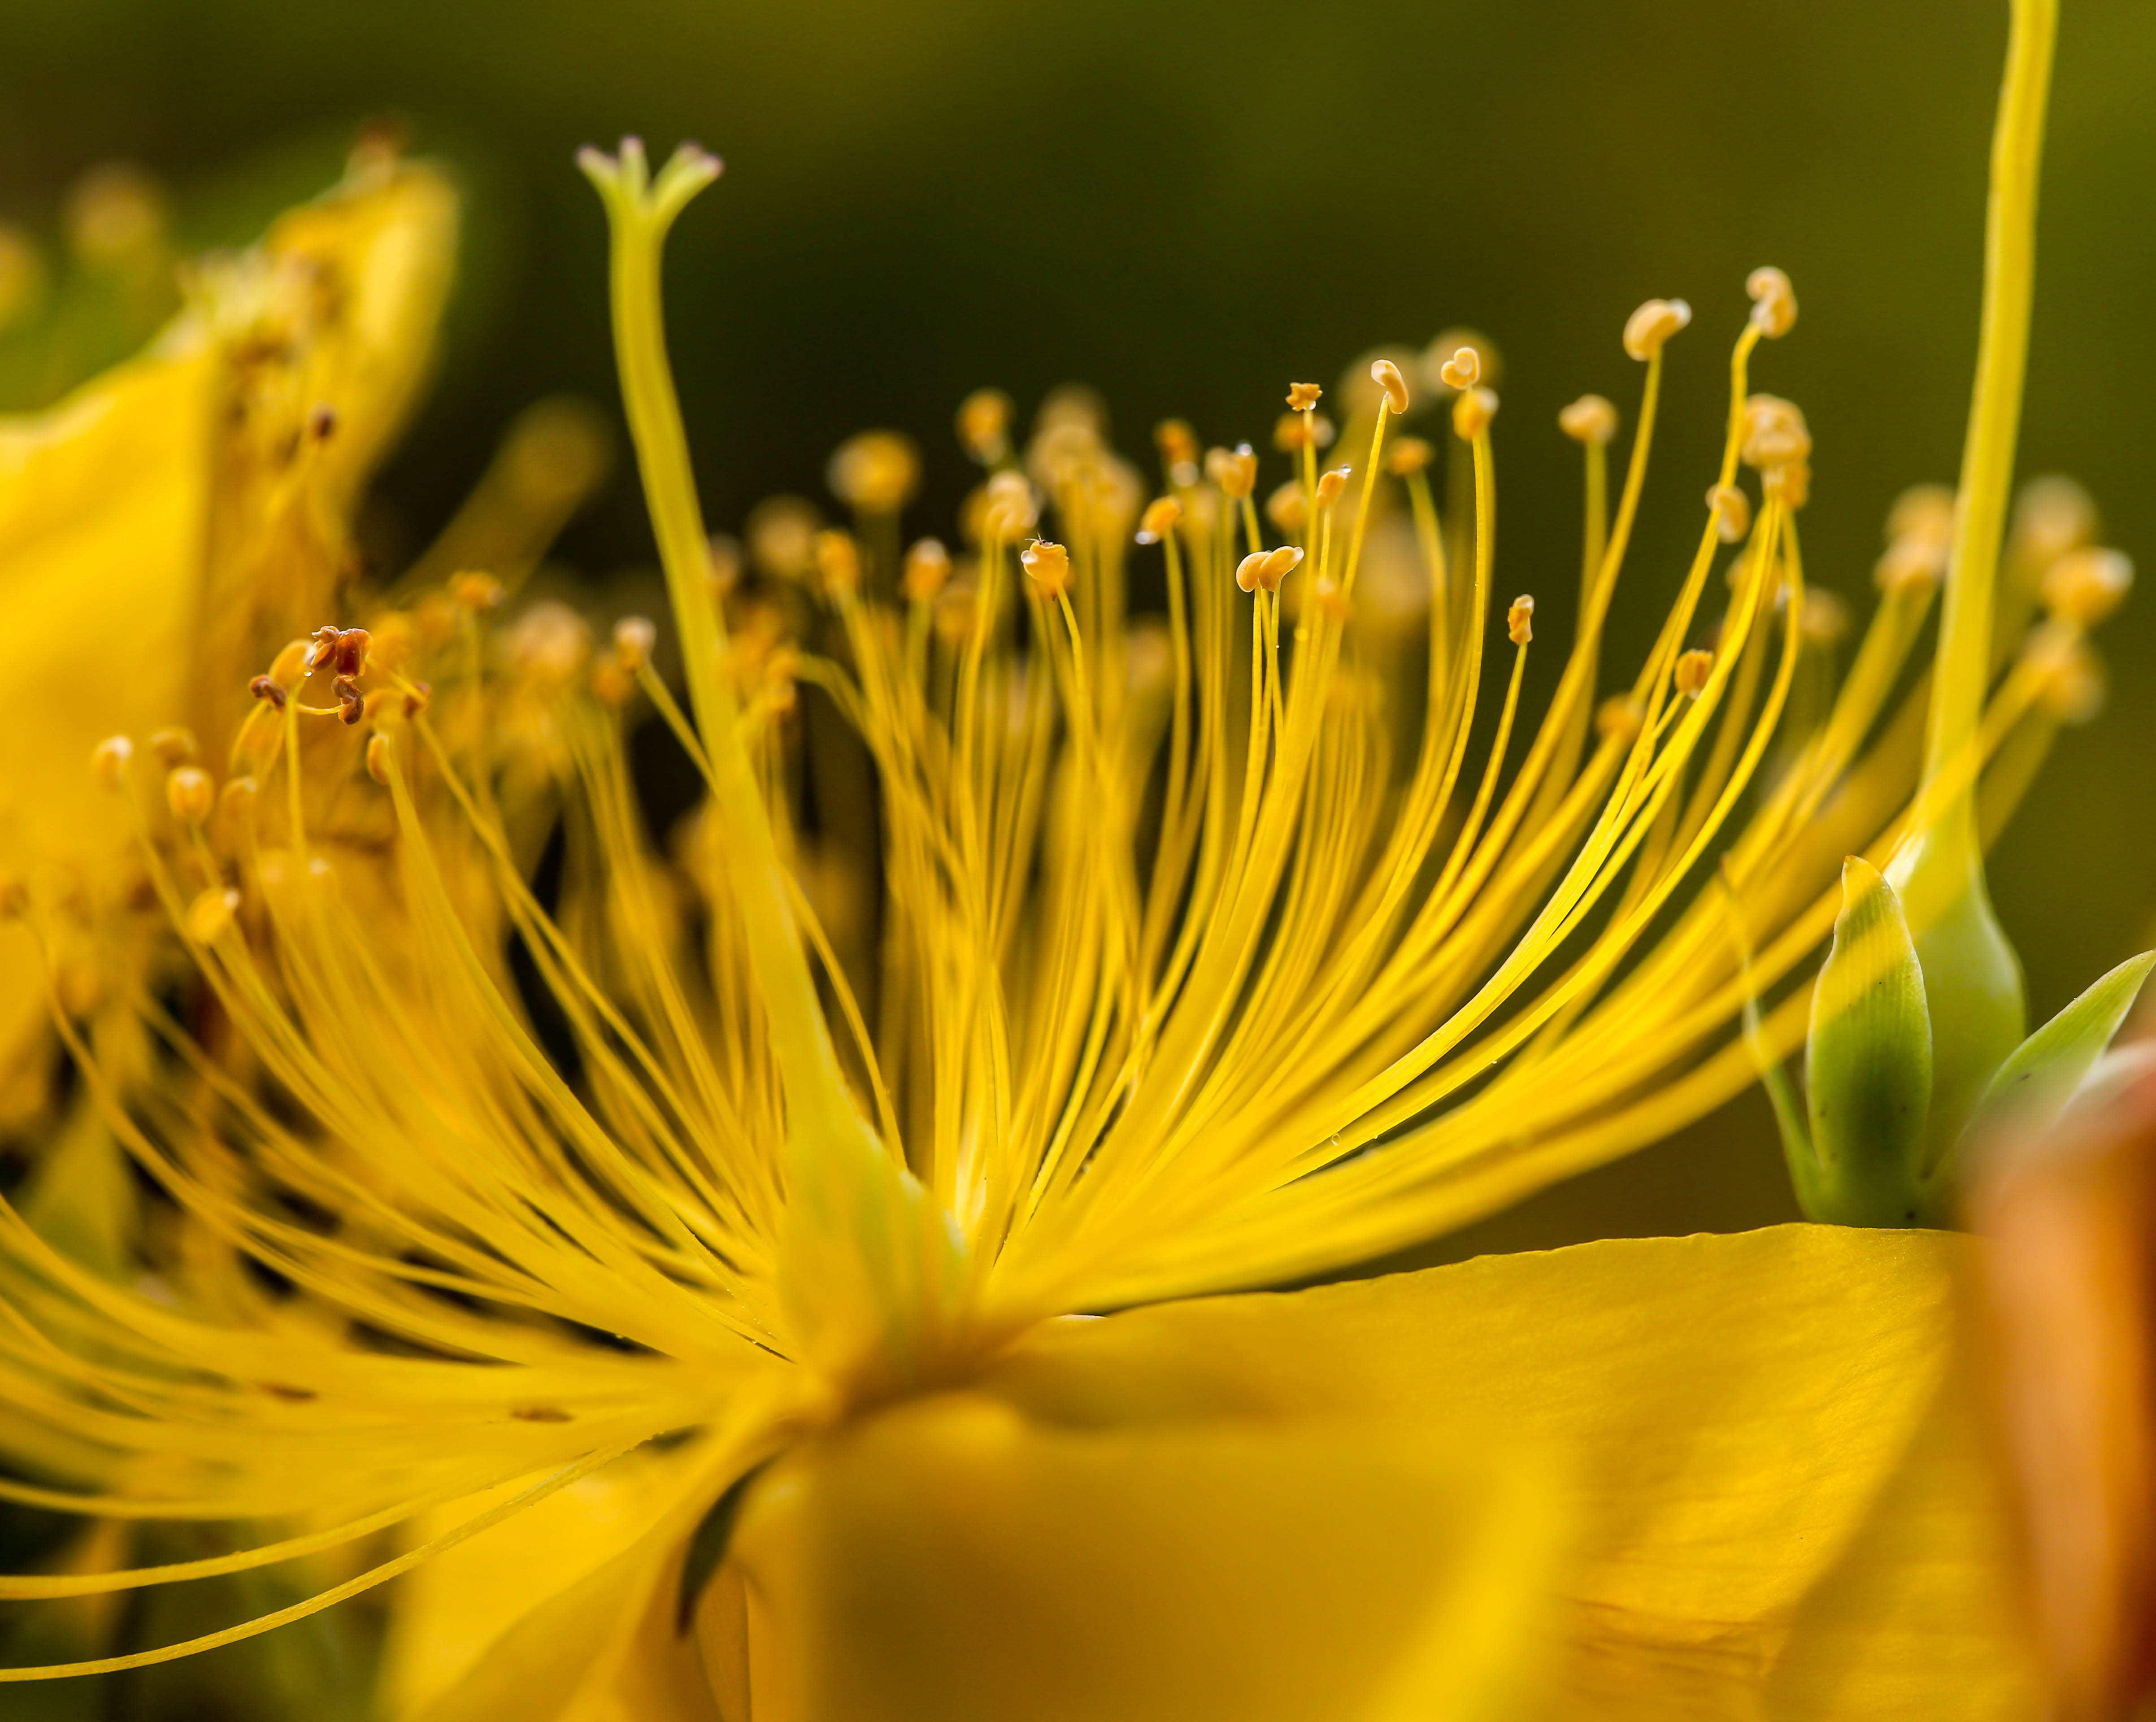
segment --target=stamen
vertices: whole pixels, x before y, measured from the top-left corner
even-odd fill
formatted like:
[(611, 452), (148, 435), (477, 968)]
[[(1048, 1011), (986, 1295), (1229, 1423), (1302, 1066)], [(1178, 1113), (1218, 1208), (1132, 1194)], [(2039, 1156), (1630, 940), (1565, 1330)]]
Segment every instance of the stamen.
[(1267, 518), (1282, 533), (1292, 535), (1300, 534), (1308, 524), (1310, 496), (1300, 481), (1291, 480), (1282, 483), (1267, 498), (1264, 509)]
[(1300, 414), (1313, 409), (1323, 393), (1321, 386), (1314, 383), (1291, 383), (1287, 392), (1286, 403), (1294, 412)]
[(1692, 315), (1689, 305), (1682, 300), (1650, 299), (1636, 309), (1625, 324), (1622, 338), (1625, 351), (1631, 358), (1643, 362), (1656, 357), (1670, 338), (1689, 325)]
[[(854, 509), (866, 515), (896, 514), (906, 506), (918, 489), (921, 465), (919, 454), (911, 439), (891, 431), (868, 431), (849, 439), (831, 455), (826, 478), (832, 493)], [(966, 439), (961, 406), (962, 440)]]
[(1748, 497), (1735, 486), (1717, 485), (1707, 490), (1706, 501), (1717, 535), (1722, 542), (1732, 545), (1742, 542), (1750, 531), (1751, 507)]
[(192, 731), (182, 727), (171, 727), (154, 731), (149, 738), (149, 747), (161, 764), (168, 768), (193, 763), (198, 756), (197, 741)]
[(2133, 569), (2131, 560), (2122, 552), (2110, 548), (2087, 547), (2071, 552), (2055, 561), (2042, 577), (2039, 595), (2045, 609), (2056, 618), (2084, 630), (2093, 626), (2109, 616), (2123, 603), (2133, 584)]
[(242, 901), (239, 891), (214, 884), (203, 890), (190, 902), (182, 927), (187, 938), (197, 945), (213, 945), (232, 926)]
[(1476, 386), (1460, 393), (1455, 401), (1451, 417), (1455, 432), (1462, 440), (1472, 442), (1484, 434), (1498, 409), (1499, 401), (1496, 393), (1486, 387)]
[(1558, 423), (1564, 434), (1584, 445), (1604, 446), (1613, 440), (1618, 428), (1618, 414), (1613, 404), (1601, 395), (1590, 393), (1580, 397), (1559, 411)]
[(968, 395), (957, 410), (957, 426), (959, 442), (967, 453), (981, 465), (996, 467), (1009, 457), (1008, 430), (1013, 406), (1009, 396), (998, 389), (983, 388)]
[(1147, 504), (1141, 517), (1136, 534), (1136, 542), (1142, 545), (1149, 545), (1164, 541), (1181, 521), (1183, 511), (1181, 505), (1174, 497), (1161, 496)]
[(1435, 457), (1435, 447), (1424, 438), (1409, 435), (1399, 437), (1393, 441), (1386, 460), (1387, 470), (1396, 476), (1405, 477), (1425, 470)]
[(99, 781), (105, 789), (116, 792), (124, 787), (130, 763), (134, 752), (134, 744), (128, 737), (117, 735), (105, 738), (96, 744), (91, 757), (92, 770)]
[(927, 537), (916, 541), (906, 553), (901, 580), (901, 592), (909, 603), (918, 606), (932, 604), (949, 580), (952, 564), (948, 551), (940, 539)]
[(1750, 320), (1768, 339), (1778, 339), (1787, 334), (1794, 326), (1799, 310), (1790, 280), (1783, 270), (1768, 265), (1753, 270), (1746, 281), (1747, 293), (1755, 301)]
[(1508, 637), (1514, 645), (1525, 645), (1532, 640), (1532, 617), (1536, 607), (1532, 595), (1522, 594), (1512, 601), (1507, 611), (1507, 623)]
[(215, 784), (206, 772), (192, 765), (177, 766), (168, 774), (166, 787), (168, 808), (175, 820), (186, 826), (198, 827), (208, 820), (216, 803)]
[(1044, 596), (1051, 599), (1061, 598), (1067, 590), (1070, 578), (1070, 560), (1067, 547), (1047, 540), (1034, 540), (1019, 558), (1028, 576), (1040, 588)]
[(1445, 386), (1456, 391), (1463, 391), (1471, 388), (1480, 382), (1481, 374), (1480, 355), (1473, 347), (1461, 345), (1445, 361), (1440, 369), (1440, 377)]
[(1715, 653), (1704, 649), (1691, 649), (1682, 653), (1676, 661), (1674, 670), (1674, 682), (1678, 693), (1697, 701), (1707, 685), (1714, 667)]
[(1380, 358), (1370, 367), (1370, 378), (1383, 390), (1387, 409), (1395, 416), (1405, 414), (1410, 404), (1405, 381), (1398, 365), (1390, 358)]

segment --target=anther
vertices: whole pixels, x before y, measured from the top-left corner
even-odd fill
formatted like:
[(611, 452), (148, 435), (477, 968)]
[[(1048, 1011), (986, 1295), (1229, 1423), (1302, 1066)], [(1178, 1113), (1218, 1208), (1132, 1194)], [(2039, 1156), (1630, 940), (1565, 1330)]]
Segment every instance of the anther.
[(2041, 603), (2051, 615), (2085, 630), (2109, 616), (2124, 599), (2133, 583), (2133, 571), (2131, 561), (2123, 553), (2112, 548), (2089, 547), (2072, 551), (2056, 560), (2042, 576), (2039, 591)]
[(1614, 438), (1619, 423), (1618, 411), (1608, 399), (1594, 393), (1583, 395), (1560, 410), (1558, 421), (1563, 434), (1584, 445), (1607, 445)]
[(1007, 471), (993, 474), (986, 485), (982, 523), (987, 535), (1009, 542), (1030, 531), (1039, 519), (1039, 506), (1029, 481), (1017, 472)]
[[(1891, 506), (1886, 529), (1889, 542), (1913, 537), (1945, 547), (1952, 537), (1956, 501), (1954, 491), (1940, 484), (1919, 484), (1903, 491)], [(2061, 545), (2061, 553), (2070, 545)]]
[(1379, 358), (1370, 368), (1370, 378), (1383, 390), (1388, 409), (1394, 415), (1404, 414), (1409, 410), (1409, 397), (1404, 379), (1397, 363), (1389, 358)]
[(241, 901), (239, 891), (227, 887), (210, 886), (194, 897), (184, 915), (184, 931), (190, 940), (198, 944), (212, 944), (232, 926)]
[(431, 685), (425, 682), (415, 683), (405, 695), (403, 704), (403, 715), (408, 720), (416, 717), (426, 711), (431, 704)]
[(1352, 612), (1351, 600), (1331, 576), (1320, 576), (1314, 583), (1312, 595), (1317, 607), (1327, 619), (1337, 625), (1345, 625)]
[(1055, 598), (1065, 593), (1070, 582), (1070, 567), (1067, 547), (1051, 541), (1035, 539), (1019, 558), (1027, 574), (1041, 588), (1045, 597)]
[(1682, 300), (1650, 299), (1637, 308), (1625, 321), (1622, 338), (1625, 352), (1635, 361), (1645, 362), (1655, 357), (1671, 337), (1688, 326), (1691, 319), (1691, 307)]
[(1445, 385), (1456, 391), (1465, 391), (1480, 383), (1481, 373), (1480, 355), (1473, 347), (1460, 346), (1440, 367), (1440, 377)]
[(2100, 713), (2107, 697), (2108, 682), (2102, 661), (2078, 635), (2066, 649), (2060, 651), (2049, 666), (2039, 697), (2045, 711), (2057, 722), (2070, 725), (2087, 724)]
[(167, 805), (174, 819), (190, 827), (199, 826), (208, 819), (216, 802), (215, 784), (206, 772), (193, 765), (183, 765), (170, 770), (166, 783)]
[(657, 639), (657, 629), (651, 619), (634, 614), (620, 618), (613, 626), (613, 639), (616, 659), (624, 669), (634, 674), (649, 664)]
[(346, 684), (339, 686), (336, 690), (338, 702), (337, 714), (340, 722), (348, 726), (354, 726), (359, 723), (365, 715), (365, 700), (355, 686)]
[(1762, 393), (1749, 397), (1745, 404), (1741, 455), (1745, 464), (1761, 470), (1809, 460), (1813, 444), (1803, 414), (1793, 402)]
[(488, 573), (467, 570), (453, 575), (448, 583), (449, 594), (455, 605), (475, 614), (488, 613), (499, 607), (506, 596), (502, 582)]
[(1289, 407), (1298, 414), (1314, 409), (1322, 393), (1322, 387), (1315, 383), (1291, 383), (1286, 399)]
[(1735, 544), (1743, 540), (1751, 525), (1751, 504), (1745, 492), (1733, 486), (1716, 485), (1707, 491), (1706, 500), (1717, 537), (1726, 544)]
[(389, 763), (390, 741), (386, 734), (377, 732), (369, 738), (365, 750), (365, 766), (370, 778), (378, 784), (387, 785), (390, 782)]
[(2073, 480), (2056, 475), (2034, 478), (2022, 488), (2016, 500), (2012, 527), (2015, 554), (2038, 568), (2048, 567), (2056, 558), (2092, 541), (2099, 528), (2095, 503), (2086, 490)]
[(828, 463), (827, 479), (831, 491), (850, 507), (868, 513), (896, 513), (911, 500), (919, 482), (921, 458), (911, 440), (896, 432), (879, 430), (860, 433), (842, 443)]
[(1291, 480), (1281, 485), (1269, 496), (1265, 506), (1265, 516), (1280, 532), (1292, 534), (1301, 531), (1308, 521), (1308, 498), (1300, 481)]
[(92, 768), (99, 781), (107, 789), (116, 791), (122, 787), (134, 750), (134, 743), (126, 736), (116, 735), (104, 739), (96, 745), (91, 757)]
[(161, 764), (168, 769), (194, 762), (198, 752), (195, 737), (191, 731), (182, 726), (158, 729), (149, 737), (150, 748)]
[(244, 821), (251, 815), (259, 792), (259, 782), (254, 776), (243, 774), (228, 779), (218, 795), (219, 817), (228, 830), (233, 825)]
[(1422, 437), (1404, 436), (1394, 440), (1387, 452), (1387, 468), (1394, 475), (1404, 476), (1425, 469), (1434, 458), (1435, 450), (1432, 445)]
[(1254, 593), (1258, 589), (1260, 571), (1265, 562), (1268, 552), (1255, 551), (1245, 555), (1238, 564), (1235, 573), (1236, 584), (1245, 594)]
[(1307, 415), (1293, 413), (1282, 414), (1276, 424), (1273, 439), (1275, 448), (1282, 452), (1299, 452), (1306, 445), (1322, 450), (1331, 445), (1337, 433), (1329, 418), (1314, 412)]
[(728, 534), (720, 533), (709, 536), (706, 545), (706, 573), (713, 589), (722, 596), (732, 591), (739, 583), (743, 570), (743, 549), (740, 541)]
[(957, 426), (959, 441), (968, 454), (982, 465), (993, 465), (1005, 458), (1009, 451), (1008, 431), (1013, 406), (1009, 397), (998, 389), (983, 388), (968, 395), (957, 410)]
[(1786, 334), (1794, 325), (1799, 311), (1790, 279), (1783, 270), (1770, 265), (1754, 270), (1746, 281), (1747, 292), (1754, 302), (1750, 321), (1768, 338), (1777, 339)]
[(1305, 553), (1300, 546), (1283, 545), (1265, 554), (1255, 572), (1255, 582), (1269, 592), (1276, 592), (1286, 577), (1304, 561)]
[(820, 525), (820, 515), (809, 503), (797, 496), (782, 496), (767, 498), (752, 508), (744, 526), (749, 556), (759, 571), (771, 578), (796, 580), (804, 578), (814, 568), (814, 536)]
[(901, 581), (902, 594), (911, 604), (932, 603), (949, 579), (952, 563), (947, 547), (936, 537), (924, 537), (910, 547), (905, 556)]
[(1597, 707), (1594, 721), (1598, 736), (1604, 739), (1628, 743), (1635, 738), (1644, 727), (1645, 713), (1640, 703), (1630, 695), (1619, 694), (1609, 697)]
[(264, 674), (253, 677), (249, 685), (250, 692), (257, 700), (268, 700), (275, 709), (282, 710), (288, 697), (284, 689), (279, 686), (271, 676)]
[(1822, 647), (1835, 645), (1848, 635), (1851, 619), (1849, 605), (1835, 594), (1823, 588), (1809, 588), (1804, 591), (1799, 628), (1805, 643)]
[(1809, 502), (1811, 474), (1809, 462), (1799, 460), (1768, 467), (1762, 475), (1763, 491), (1792, 511), (1802, 509)]
[(1502, 366), (1495, 344), (1480, 332), (1460, 326), (1440, 330), (1422, 353), (1419, 368), (1421, 375), (1439, 392), (1452, 392), (1441, 376), (1445, 365), (1452, 360), (1462, 347), (1471, 349), (1477, 355), (1478, 382), (1494, 388), (1501, 379)]
[(1205, 465), (1206, 473), (1229, 497), (1239, 500), (1250, 496), (1255, 486), (1258, 458), (1248, 445), (1239, 445), (1233, 451), (1217, 448), (1208, 451)]
[(1161, 496), (1149, 502), (1142, 514), (1136, 536), (1137, 543), (1149, 545), (1164, 540), (1180, 522), (1183, 511), (1180, 503), (1173, 496)]
[(1162, 421), (1155, 429), (1155, 441), (1170, 482), (1178, 487), (1187, 487), (1196, 483), (1199, 476), (1199, 446), (1194, 429), (1185, 420), (1172, 419)]
[(1329, 508), (1336, 502), (1344, 490), (1352, 473), (1352, 469), (1345, 465), (1326, 471), (1321, 475), (1317, 485), (1317, 504), (1322, 507)]
[(1508, 637), (1514, 645), (1524, 645), (1531, 642), (1532, 636), (1532, 618), (1535, 609), (1535, 600), (1532, 595), (1522, 594), (1513, 600), (1508, 608), (1507, 619)]
[(1460, 393), (1455, 400), (1452, 415), (1455, 434), (1463, 440), (1471, 441), (1485, 432), (1498, 409), (1498, 398), (1493, 390), (1483, 386), (1477, 386)]
[(1675, 686), (1680, 693), (1690, 698), (1697, 699), (1707, 684), (1714, 665), (1714, 653), (1703, 649), (1693, 649), (1682, 653), (1676, 661), (1674, 671)]
[(837, 529), (827, 529), (818, 533), (814, 541), (816, 563), (823, 590), (834, 602), (850, 598), (860, 585), (860, 558), (858, 547), (850, 533)]
[(1895, 538), (1875, 566), (1875, 583), (1881, 592), (1890, 595), (1936, 585), (1943, 576), (1948, 558), (1948, 545), (1913, 533)]

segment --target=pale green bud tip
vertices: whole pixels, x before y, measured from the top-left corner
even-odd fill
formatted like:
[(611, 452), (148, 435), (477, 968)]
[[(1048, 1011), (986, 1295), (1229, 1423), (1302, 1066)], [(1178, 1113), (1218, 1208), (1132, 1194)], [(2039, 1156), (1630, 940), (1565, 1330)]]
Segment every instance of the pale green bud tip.
[(1850, 856), (1843, 869), (1844, 902), (1831, 948), (1815, 987), (1807, 1055), (1807, 1110), (1815, 1164), (1804, 1205), (1813, 1219), (1851, 1225), (1900, 1226), (1919, 1222), (1932, 1205), (1923, 1175), (1923, 1150), (1932, 1084), (1932, 1035), (1923, 976), (1901, 903), (1882, 875), (1861, 857)]

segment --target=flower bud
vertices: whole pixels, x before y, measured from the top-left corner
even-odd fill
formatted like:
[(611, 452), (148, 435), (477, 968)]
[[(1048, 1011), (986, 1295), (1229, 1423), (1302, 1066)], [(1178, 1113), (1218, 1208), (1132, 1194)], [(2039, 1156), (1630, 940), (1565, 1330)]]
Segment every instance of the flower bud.
[(1861, 857), (1851, 856), (1843, 864), (1843, 904), (1830, 952), (1814, 989), (1806, 1057), (1807, 1106), (1813, 1164), (1796, 1174), (1799, 1199), (1809, 1217), (1831, 1224), (1895, 1226), (1911, 1225), (1927, 1216), (1933, 1200), (1924, 1184), (1923, 1155), (1933, 1076), (1932, 1029), (1922, 972), (1899, 901), (1882, 875)]

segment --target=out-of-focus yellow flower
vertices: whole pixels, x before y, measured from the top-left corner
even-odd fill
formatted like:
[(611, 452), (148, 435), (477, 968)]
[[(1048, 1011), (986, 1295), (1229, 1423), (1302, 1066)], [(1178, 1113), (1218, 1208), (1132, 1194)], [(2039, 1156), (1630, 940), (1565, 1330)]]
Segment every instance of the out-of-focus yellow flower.
[(2058, 1103), (2009, 1116), (1990, 1141), (1972, 1209), (1982, 1240), (1979, 1314), (1989, 1333), (1991, 1382), (2017, 1488), (2031, 1619), (2045, 1660), (2055, 1714), (2068, 1722), (2138, 1714), (2156, 1690), (2156, 1041), (2145, 1034), (2099, 1060), (2062, 1113)]
[[(74, 1511), (295, 1522), (291, 1536), (178, 1567), (8, 1577), (0, 1593), (48, 1600), (328, 1556), (403, 1524), (408, 1546), (291, 1607), (176, 1645), (9, 1676), (123, 1668), (238, 1640), (417, 1568), (389, 1668), (393, 1709), (412, 1719), (817, 1718), (2021, 1715), (2034, 1685), (2008, 1620), (2000, 1514), (1955, 1356), (1953, 1239), (1825, 1227), (1597, 1246), (1274, 1296), (1251, 1289), (1347, 1269), (1661, 1134), (1752, 1079), (1739, 1014), (1824, 940), (1845, 852), (1888, 852), (1940, 815), (1888, 703), (1938, 577), (1891, 580), (1849, 677), (1764, 777), (1810, 651), (1795, 517), (1808, 498), (1810, 434), (1794, 404), (1751, 390), (1752, 361), (1796, 316), (1787, 278), (1757, 271), (1696, 549), (1644, 661), (1597, 707), (1601, 639), (1636, 518), (1666, 355), (1692, 311), (1651, 300), (1624, 327), (1645, 386), (1613, 507), (1606, 400), (1566, 414), (1586, 463), (1580, 621), (1542, 722), (1513, 745), (1537, 607), (1495, 588), (1494, 349), (1465, 336), (1441, 356), (1458, 506), (1438, 508), (1428, 445), (1387, 459), (1414, 392), (1389, 354), (1341, 394), (1347, 465), (1320, 470), (1315, 385), (1289, 388), (1296, 507), (1260, 524), (1258, 454), (1162, 427), (1162, 496), (1114, 454), (1089, 397), (1053, 396), (1021, 455), (1000, 396), (968, 401), (961, 435), (987, 469), (959, 553), (898, 544), (911, 450), (879, 436), (836, 464), (855, 530), (767, 511), (751, 535), (756, 581), (706, 532), (665, 352), (658, 283), (664, 235), (718, 164), (689, 148), (654, 176), (634, 143), (584, 162), (609, 209), (617, 354), (689, 697), (660, 678), (655, 625), (625, 617), (607, 639), (475, 568), (270, 655), (208, 822), (203, 784), (115, 747), (101, 764), (142, 819), (141, 864), (199, 970), (214, 1037), (157, 1015), (167, 1082), (131, 1103), (63, 1021), (87, 1086), (175, 1211), (155, 1298), (87, 1272), (0, 1208), (0, 1385), (14, 1411), (0, 1498)], [(2044, 727), (2045, 675), (1990, 682), (1990, 630), (1957, 621), (1941, 662), (1975, 693), (1945, 792), (1974, 799), (1984, 758)], [(622, 716), (640, 695), (670, 728), (707, 799), (662, 861), (633, 793)], [(2046, 0), (2020, 0), (1999, 161), (2007, 180), (2032, 166), (2051, 19)], [(1389, 758), (1402, 614), (1426, 634), (1409, 758)], [(1421, 571), (1423, 606), (1359, 602), (1378, 536)], [(1164, 580), (1165, 627), (1126, 613), (1133, 542)], [(1501, 614), (1512, 650), (1502, 695), (1481, 686), (1486, 635)], [(1797, 996), (1753, 1031), (1785, 1049), (1804, 1029)], [(558, 903), (532, 882), (558, 825)]]
[[(285, 213), (254, 250), (203, 261), (188, 274), (185, 308), (145, 353), (36, 416), (0, 421), (0, 869), (16, 887), (61, 898), (54, 910), (78, 930), (68, 972), (78, 1006), (96, 998), (116, 960), (100, 928), (138, 871), (124, 813), (79, 768), (100, 738), (117, 730), (139, 734), (188, 727), (212, 755), (230, 729), (228, 691), (242, 666), (323, 609), (352, 571), (349, 521), (359, 489), (404, 417), (427, 370), (454, 254), (455, 198), (434, 170), (367, 156), (320, 202)], [(16, 1081), (16, 1111), (36, 1092), (45, 1005), (41, 969), (20, 926), (0, 926), (0, 1082)], [(110, 249), (135, 232), (142, 195), (116, 182), (77, 199), (77, 224)]]

